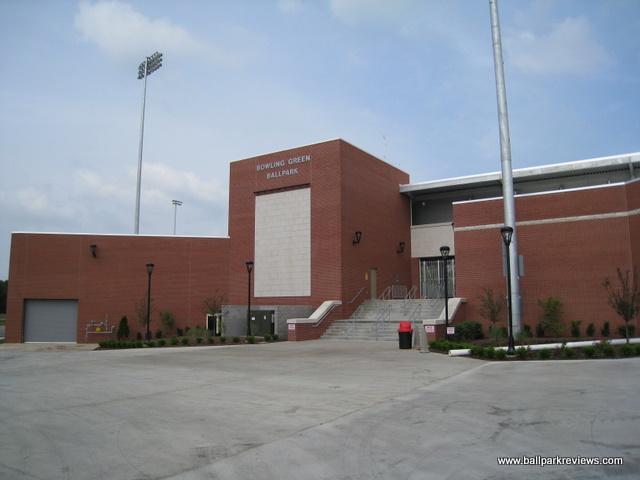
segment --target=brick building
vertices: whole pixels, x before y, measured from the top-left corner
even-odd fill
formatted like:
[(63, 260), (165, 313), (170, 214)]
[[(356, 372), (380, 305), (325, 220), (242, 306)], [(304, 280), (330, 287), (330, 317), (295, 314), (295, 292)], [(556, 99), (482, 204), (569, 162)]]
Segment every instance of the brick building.
[[(145, 331), (144, 313), (149, 278), (152, 284), (151, 332), (163, 328), (157, 312), (171, 311), (177, 328), (206, 326), (203, 301), (217, 293), (225, 296), (222, 315), (227, 335), (244, 335), (247, 330), (247, 308), (251, 302), (250, 328), (257, 334), (276, 333), (291, 340), (317, 339), (334, 320), (349, 318), (365, 299), (375, 299), (384, 294), (402, 297), (414, 290), (419, 298), (441, 297), (443, 265), (438, 248), (444, 244), (452, 247), (448, 266), (450, 296), (467, 299), (452, 321), (477, 320), (478, 296), (484, 287), (504, 292), (500, 229), (503, 217), (499, 173), (411, 184), (407, 174), (339, 139), (233, 162), (230, 170), (229, 237), (221, 238), (127, 235), (13, 233), (12, 239), (6, 329), (6, 342), (92, 342), (116, 336), (110, 330), (126, 314), (133, 332)], [(640, 154), (608, 158), (514, 171), (519, 249), (525, 269), (520, 277), (524, 323), (534, 327), (540, 314), (537, 299), (559, 295), (566, 307), (565, 321), (579, 320), (599, 326), (609, 320), (613, 328), (621, 322), (608, 305), (602, 283), (605, 277), (615, 277), (617, 267), (627, 271), (640, 263), (640, 183), (635, 177), (640, 166)], [(144, 265), (154, 263), (153, 275), (148, 276)], [(246, 262), (253, 262), (250, 273)]]

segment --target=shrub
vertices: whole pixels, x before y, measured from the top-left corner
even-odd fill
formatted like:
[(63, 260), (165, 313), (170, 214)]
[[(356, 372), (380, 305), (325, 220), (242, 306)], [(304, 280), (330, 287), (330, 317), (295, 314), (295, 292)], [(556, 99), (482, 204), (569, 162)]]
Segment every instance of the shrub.
[(545, 300), (538, 300), (538, 305), (543, 308), (542, 321), (542, 327), (544, 332), (551, 330), (555, 336), (558, 336), (565, 327), (560, 323), (563, 315), (564, 315), (563, 304), (559, 297), (550, 296)]
[(640, 344), (635, 344), (634, 349), (635, 356), (636, 355), (640, 355)]
[(274, 341), (277, 341), (279, 338), (278, 334), (272, 334), (271, 336)]
[(182, 337), (184, 334), (184, 332), (182, 328), (176, 328), (177, 335), (178, 337)]
[(471, 350), (471, 354), (478, 357), (483, 357), (484, 355), (484, 348), (480, 346), (474, 346), (469, 350)]
[(204, 337), (209, 335), (209, 331), (207, 329), (197, 326), (195, 328), (189, 329), (188, 334), (191, 336), (200, 337)]
[(215, 340), (215, 337), (211, 336), (207, 337), (207, 339), (209, 344), (214, 344)]
[(595, 331), (596, 331), (594, 323), (589, 323), (589, 324), (586, 329), (586, 336), (589, 337), (594, 337), (595, 335)]
[(164, 339), (159, 339), (158, 341), (158, 345), (162, 347), (164, 347), (166, 344), (166, 340)]
[(178, 338), (176, 337), (171, 337), (170, 341), (171, 345), (175, 345), (174, 346), (178, 344), (179, 342)]
[(155, 342), (152, 340), (150, 340), (147, 345), (149, 346), (147, 347), (155, 347)]
[(232, 341), (235, 343), (239, 343), (240, 342), (240, 338), (238, 337), (233, 337)]
[(173, 331), (174, 323), (174, 317), (171, 311), (170, 311), (164, 310), (166, 311), (160, 311), (159, 314), (161, 322), (164, 326), (165, 332), (169, 333)]
[(610, 322), (606, 321), (608, 322), (605, 322), (603, 328), (601, 328), (601, 335), (604, 337), (609, 337), (610, 335)]
[(504, 349), (499, 349), (495, 351), (495, 358), (499, 360), (503, 360), (506, 358), (507, 354), (506, 350)]
[(264, 337), (263, 337), (266, 342), (267, 340), (267, 342), (271, 340), (271, 338), (272, 338), (270, 334), (265, 334)]
[(568, 347), (564, 346), (562, 350), (565, 358), (574, 358), (576, 353), (575, 349)]
[(460, 343), (448, 341), (444, 339), (439, 339), (435, 340), (431, 340), (429, 343), (430, 348), (437, 350), (443, 350), (445, 351), (459, 349), (472, 349), (473, 345), (466, 343)]
[(255, 340), (255, 336), (247, 336), (246, 339), (249, 344), (254, 344)]
[(142, 334), (141, 332), (137, 332), (136, 335), (136, 340), (142, 341), (143, 337), (142, 339)]
[(485, 338), (482, 329), (482, 325), (480, 322), (467, 320), (469, 321), (464, 321), (456, 325), (456, 334), (455, 336), (456, 340), (467, 340), (480, 339)]
[(620, 350), (623, 356), (628, 357), (632, 355), (633, 355), (634, 351), (633, 347), (629, 344), (625, 344), (620, 347)]
[(135, 343), (135, 347), (138, 348), (142, 348), (144, 345), (142, 341), (140, 340), (136, 340)]
[(530, 350), (529, 348), (525, 347), (520, 347), (516, 349), (516, 355), (520, 360), (524, 360), (525, 359), (529, 356)]
[(571, 321), (571, 335), (574, 337), (580, 337), (580, 325), (582, 321), (578, 320), (579, 321)]
[(227, 338), (225, 336), (221, 336), (220, 338), (220, 342), (224, 344), (225, 342), (226, 344)]
[(616, 356), (616, 352), (614, 346), (609, 344), (607, 344), (602, 347), (602, 350), (603, 354), (607, 357), (614, 357)]
[(635, 329), (636, 331), (635, 325), (630, 324), (626, 324), (618, 327), (618, 332), (620, 336), (620, 337), (625, 338), (627, 337), (627, 333), (626, 328), (628, 328), (629, 336), (630, 337), (634, 337), (635, 335)]
[(545, 335), (545, 330), (544, 326), (541, 323), (536, 326), (536, 337), (541, 338), (543, 338)]
[(525, 329), (522, 329), (516, 334), (515, 339), (518, 343), (526, 343), (529, 338), (531, 337), (531, 333)]
[(162, 338), (163, 333), (161, 329), (157, 329), (156, 334), (155, 332), (155, 337), (158, 339)]
[(200, 344), (202, 343), (203, 339), (202, 337), (197, 337), (196, 340), (197, 343)]
[(494, 325), (489, 327), (489, 335), (492, 340), (497, 343), (501, 343), (507, 336), (507, 327)]
[(100, 348), (108, 348), (107, 346), (109, 341), (110, 340), (102, 340), (98, 342)]
[(582, 352), (586, 358), (594, 358), (597, 352), (597, 348), (592, 346), (582, 347)]
[(495, 357), (496, 351), (494, 347), (486, 347), (488, 348), (484, 348), (484, 352), (483, 353), (485, 357), (489, 359), (493, 359)]
[(130, 333), (130, 329), (129, 329), (127, 316), (123, 316), (120, 321), (117, 333), (117, 339), (120, 340), (126, 338), (128, 338)]
[(545, 348), (538, 351), (538, 358), (542, 360), (545, 360), (550, 358), (552, 353), (550, 349)]
[(182, 337), (181, 341), (183, 345), (188, 345), (190, 342), (190, 338), (188, 337)]

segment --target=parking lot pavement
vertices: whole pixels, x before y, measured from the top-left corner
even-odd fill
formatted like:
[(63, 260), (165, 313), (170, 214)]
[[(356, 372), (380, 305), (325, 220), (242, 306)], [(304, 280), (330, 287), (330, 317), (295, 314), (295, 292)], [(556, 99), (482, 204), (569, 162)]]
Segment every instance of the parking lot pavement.
[[(103, 479), (308, 479), (539, 478), (636, 478), (640, 467), (640, 420), (636, 406), (640, 385), (640, 359), (581, 361), (487, 362), (400, 349), (392, 342), (319, 341), (257, 345), (102, 351), (54, 350), (38, 351), (0, 346), (0, 420), (0, 477), (8, 479), (98, 478)], [(623, 466), (499, 466), (497, 457), (524, 457), (537, 464), (567, 457), (582, 462), (622, 456)]]

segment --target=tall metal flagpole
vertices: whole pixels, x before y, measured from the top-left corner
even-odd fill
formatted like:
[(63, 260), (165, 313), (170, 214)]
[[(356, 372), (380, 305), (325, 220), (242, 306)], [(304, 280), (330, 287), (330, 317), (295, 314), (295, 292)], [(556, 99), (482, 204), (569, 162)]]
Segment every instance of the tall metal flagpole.
[(136, 195), (136, 206), (135, 217), (134, 234), (139, 234), (140, 199), (142, 166), (143, 139), (144, 131), (145, 108), (147, 77), (162, 66), (162, 53), (156, 52), (151, 57), (146, 57), (144, 62), (139, 65), (138, 75), (138, 79), (144, 79), (143, 85), (142, 104), (138, 158), (137, 182)]
[(504, 225), (513, 228), (513, 233), (510, 247), (507, 252), (510, 257), (510, 284), (511, 296), (508, 300), (512, 314), (513, 332), (509, 333), (516, 333), (520, 331), (521, 321), (520, 293), (519, 284), (519, 272), (514, 193), (509, 129), (504, 70), (497, 0), (489, 0), (490, 8), (496, 87), (500, 137), (504, 215)]

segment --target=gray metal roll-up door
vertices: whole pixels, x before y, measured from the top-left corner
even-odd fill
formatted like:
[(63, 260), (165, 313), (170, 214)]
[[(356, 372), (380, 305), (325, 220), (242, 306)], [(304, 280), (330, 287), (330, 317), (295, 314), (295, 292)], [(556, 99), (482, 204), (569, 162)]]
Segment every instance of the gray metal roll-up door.
[(77, 320), (78, 300), (29, 299), (25, 301), (25, 318), (24, 339), (25, 343), (30, 342), (77, 342)]

